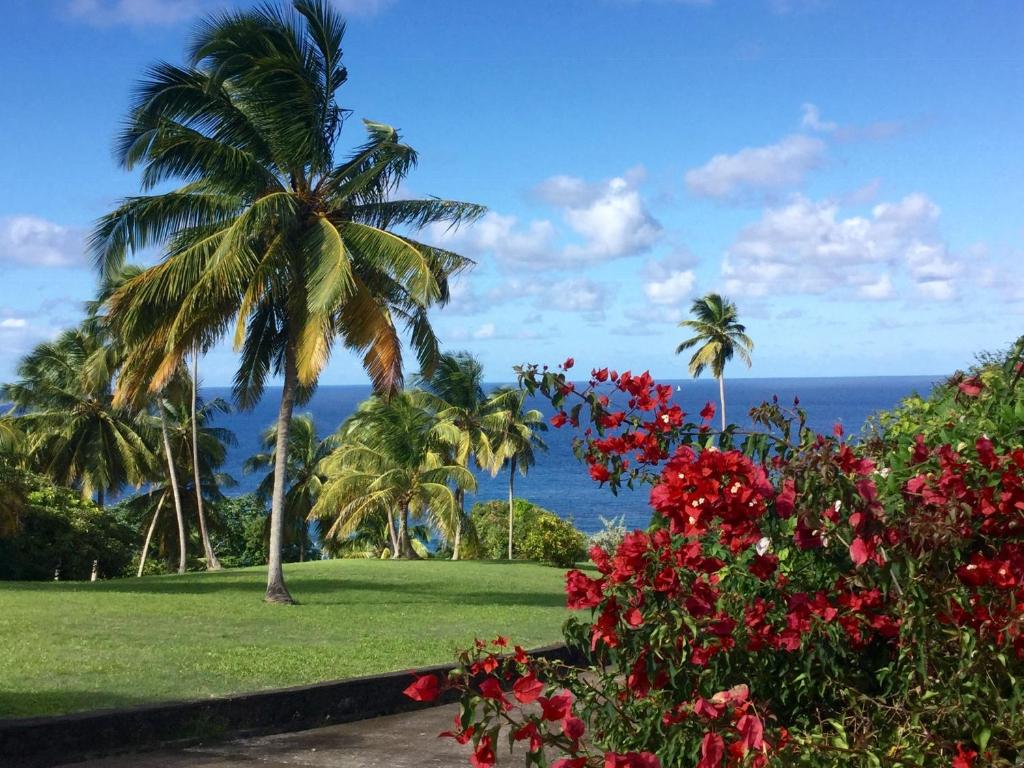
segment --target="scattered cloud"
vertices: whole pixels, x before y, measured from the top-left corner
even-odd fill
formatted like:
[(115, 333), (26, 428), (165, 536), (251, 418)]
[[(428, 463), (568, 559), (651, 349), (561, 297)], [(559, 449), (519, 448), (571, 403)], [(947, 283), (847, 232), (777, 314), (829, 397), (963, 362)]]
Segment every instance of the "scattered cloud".
[(71, 18), (96, 26), (113, 26), (117, 25), (140, 26), (163, 26), (176, 24), (193, 18), (203, 12), (204, 6), (203, 0), (67, 0), (66, 9)]
[(802, 113), (801, 122), (801, 127), (816, 132), (823, 132), (827, 133), (836, 130), (837, 126), (836, 122), (827, 121), (823, 121), (818, 107), (811, 103), (804, 103), (801, 108)]
[(65, 226), (34, 216), (21, 215), (0, 218), (0, 263), (38, 267), (77, 267), (86, 265), (83, 232), (79, 229)]
[(453, 233), (435, 226), (430, 234), (438, 242), (477, 255), (488, 253), (493, 255), (500, 266), (509, 271), (571, 269), (641, 254), (654, 245), (662, 235), (662, 227), (649, 211), (639, 192), (644, 176), (642, 169), (634, 169), (618, 177), (594, 183), (572, 176), (554, 176), (538, 184), (533, 191), (533, 197), (553, 208), (563, 224), (557, 227), (549, 217), (523, 222), (516, 216), (490, 212), (473, 224)]
[(897, 202), (881, 203), (873, 208), (870, 216), (841, 217), (836, 201), (813, 201), (799, 195), (784, 206), (765, 210), (760, 220), (742, 230), (725, 255), (722, 271), (728, 293), (758, 296), (773, 294), (823, 294), (833, 291), (846, 291), (849, 295), (871, 300), (891, 299), (898, 291), (891, 274), (899, 269), (919, 297), (944, 301), (956, 296), (956, 278), (963, 268), (937, 233), (939, 209), (927, 196), (916, 192)]
[(718, 154), (701, 167), (692, 169), (685, 174), (685, 182), (690, 193), (698, 197), (725, 200), (744, 199), (752, 194), (763, 196), (800, 185), (808, 172), (823, 165), (826, 145), (820, 138), (801, 134), (791, 134), (774, 144), (758, 147), (747, 147), (733, 154)]
[(690, 267), (695, 263), (692, 255), (687, 252), (679, 252), (659, 260), (651, 259), (646, 264), (642, 273), (646, 279), (643, 285), (644, 293), (650, 303), (658, 305), (677, 305), (692, 294), (696, 281), (695, 273)]
[(490, 322), (483, 324), (472, 333), (472, 338), (479, 340), (493, 338), (496, 333), (496, 327), (494, 323)]
[[(65, 0), (65, 11), (71, 18), (98, 27), (105, 27), (122, 25), (135, 27), (168, 26), (185, 22), (211, 10), (215, 10), (207, 0)], [(354, 17), (368, 17), (378, 14), (393, 5), (394, 0), (332, 0), (333, 5), (344, 15)]]

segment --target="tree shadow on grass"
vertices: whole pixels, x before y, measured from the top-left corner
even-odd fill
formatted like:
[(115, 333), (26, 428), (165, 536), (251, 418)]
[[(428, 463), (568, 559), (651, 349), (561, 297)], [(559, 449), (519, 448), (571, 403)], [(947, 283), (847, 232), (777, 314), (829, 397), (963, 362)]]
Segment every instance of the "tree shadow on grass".
[[(442, 589), (435, 583), (420, 584), (413, 581), (392, 583), (366, 578), (339, 577), (333, 578), (296, 578), (290, 584), (292, 595), (300, 603), (323, 605), (370, 605), (383, 598), (390, 604), (424, 604), (450, 601), (465, 605), (479, 605), (541, 607), (565, 607), (565, 598), (561, 591), (551, 592), (506, 590), (498, 591), (481, 588), (463, 591), (451, 586)], [(261, 598), (262, 586), (249, 580), (191, 579), (178, 581), (171, 578), (155, 580), (136, 580), (127, 578), (83, 586), (79, 593), (89, 592), (91, 597), (110, 594), (190, 596), (236, 594), (242, 599), (255, 601)], [(19, 591), (48, 591), (52, 586), (46, 582), (20, 582), (14, 587)], [(375, 593), (375, 599), (369, 601), (367, 593)]]
[(0, 723), (17, 719), (54, 716), (87, 712), (92, 713), (98, 711), (134, 707), (153, 703), (152, 699), (141, 698), (105, 692), (58, 689), (37, 691), (13, 691), (0, 689)]

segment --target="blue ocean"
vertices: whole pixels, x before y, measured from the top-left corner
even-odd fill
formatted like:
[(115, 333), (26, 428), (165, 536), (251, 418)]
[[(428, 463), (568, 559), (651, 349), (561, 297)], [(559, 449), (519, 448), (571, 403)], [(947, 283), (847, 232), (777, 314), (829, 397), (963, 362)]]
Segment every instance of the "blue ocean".
[[(870, 414), (895, 406), (901, 399), (915, 393), (925, 396), (942, 377), (912, 376), (877, 377), (738, 379), (726, 382), (726, 399), (729, 421), (748, 426), (748, 410), (775, 396), (786, 406), (797, 396), (807, 413), (810, 428), (828, 433), (838, 421), (849, 435), (857, 435)], [(602, 529), (601, 518), (624, 518), (628, 527), (645, 527), (649, 520), (646, 489), (621, 491), (617, 497), (596, 485), (572, 453), (571, 444), (575, 431), (567, 426), (559, 430), (550, 429), (542, 436), (549, 447), (526, 477), (516, 477), (516, 494), (573, 521), (583, 531), (589, 533)], [(242, 475), (244, 458), (260, 450), (260, 433), (276, 419), (280, 390), (269, 388), (256, 408), (249, 412), (235, 412), (219, 418), (217, 425), (233, 430), (239, 444), (230, 450), (225, 468), (239, 483), (230, 493), (246, 493), (256, 488), (257, 475)], [(330, 434), (371, 392), (368, 386), (321, 386), (308, 404), (295, 412), (312, 412), (320, 436)], [(717, 381), (689, 379), (667, 382), (679, 388), (674, 397), (684, 410), (695, 415), (707, 401), (718, 402)], [(494, 478), (485, 472), (478, 472), (478, 491), (469, 501), (507, 498), (507, 473)], [(230, 398), (229, 388), (205, 388), (202, 396)], [(539, 400), (531, 405), (551, 414), (551, 405)]]

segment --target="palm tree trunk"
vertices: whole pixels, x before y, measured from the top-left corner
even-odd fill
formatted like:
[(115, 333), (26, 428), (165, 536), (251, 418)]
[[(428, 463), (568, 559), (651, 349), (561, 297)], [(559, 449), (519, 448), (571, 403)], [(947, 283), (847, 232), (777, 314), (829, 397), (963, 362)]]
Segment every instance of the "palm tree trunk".
[(460, 488), (455, 490), (455, 495), (457, 503), (456, 514), (457, 517), (453, 548), (452, 560), (459, 560), (464, 511), (464, 490)]
[(511, 562), (513, 558), (513, 532), (514, 510), (514, 479), (516, 468), (516, 457), (511, 457), (509, 467), (509, 500), (508, 523), (508, 558)]
[(267, 588), (265, 598), (266, 602), (290, 604), (294, 602), (284, 583), (282, 563), (282, 550), (284, 527), (284, 508), (287, 460), (290, 427), (297, 389), (297, 376), (294, 347), (289, 343), (285, 351), (285, 362), (284, 379), (278, 417), (276, 427), (276, 439), (274, 477), (271, 512)]
[(173, 455), (167, 429), (165, 408), (163, 402), (159, 402), (158, 406), (160, 413), (162, 436), (165, 454), (168, 466), (169, 479), (171, 484), (176, 514), (179, 538), (179, 560), (178, 573), (183, 575), (186, 571), (186, 540), (185, 525), (179, 488), (173, 459)]
[(142, 578), (150, 544), (160, 512), (166, 499), (166, 494), (161, 494), (158, 504), (151, 521), (140, 555), (140, 560), (137, 576)]
[(403, 559), (415, 559), (418, 557), (411, 544), (411, 539), (409, 529), (409, 507), (407, 502), (402, 505), (399, 528), (399, 543), (400, 557)]
[(97, 491), (97, 497), (96, 504), (101, 510), (104, 506), (105, 498), (104, 491), (101, 489)]
[(400, 550), (399, 541), (395, 530), (394, 519), (391, 509), (387, 508), (387, 522), (389, 538), (392, 546), (392, 557), (396, 558), (400, 557)]
[(198, 517), (207, 570), (220, 570), (221, 566), (212, 548), (208, 534), (205, 518), (200, 474), (199, 461), (197, 410), (198, 364), (198, 349), (193, 352), (193, 370), (191, 394), (192, 459), (194, 472), (194, 480)]
[(199, 424), (196, 418), (196, 409), (197, 391), (199, 387), (199, 349), (193, 352), (193, 389), (191, 401), (191, 415), (193, 439), (193, 474), (196, 485), (196, 511), (199, 516), (199, 524), (200, 536), (203, 541), (203, 553), (206, 558), (206, 570), (220, 570), (220, 562), (210, 546), (210, 536), (206, 529), (206, 515), (203, 510), (203, 482), (200, 478), (199, 471)]
[(724, 378), (724, 374), (720, 374), (718, 378), (720, 393), (720, 399), (721, 421), (723, 432), (726, 428), (726, 412), (725, 401)]

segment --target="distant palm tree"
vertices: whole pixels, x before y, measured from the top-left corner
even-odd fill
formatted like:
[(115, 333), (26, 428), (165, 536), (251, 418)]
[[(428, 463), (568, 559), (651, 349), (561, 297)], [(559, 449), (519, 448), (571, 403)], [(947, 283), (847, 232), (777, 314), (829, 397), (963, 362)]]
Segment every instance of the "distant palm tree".
[(426, 518), (442, 537), (450, 542), (454, 540), (459, 510), (452, 488), (475, 491), (475, 478), (465, 467), (449, 461), (451, 446), (438, 428), (438, 422), (422, 392), (403, 391), (388, 399), (376, 396), (364, 402), (338, 431), (339, 446), (324, 462), (323, 467), (328, 479), (312, 513), (315, 518), (331, 522), (325, 537), (341, 540), (352, 534), (366, 518), (382, 513), (386, 517), (393, 555), (400, 558), (416, 557), (411, 545), (410, 518)]
[(697, 379), (707, 366), (718, 380), (720, 393), (720, 405), (722, 429), (726, 429), (726, 417), (724, 379), (725, 364), (736, 354), (749, 367), (751, 363), (750, 353), (754, 347), (754, 343), (745, 333), (745, 326), (739, 323), (736, 305), (718, 294), (711, 293), (693, 301), (691, 308), (692, 319), (681, 321), (678, 325), (692, 331), (695, 335), (679, 344), (675, 354), (700, 345), (689, 361), (689, 372)]
[(123, 285), (110, 300), (110, 313), (137, 359), (131, 378), (120, 382), (127, 398), (137, 389), (159, 390), (188, 353), (209, 347), (232, 327), (241, 358), (234, 389), (238, 405), (249, 409), (260, 399), (267, 376), (274, 371), (284, 378), (279, 411), (266, 600), (291, 603), (281, 566), (287, 445), (293, 408), (309, 398), (338, 338), (359, 354), (377, 392), (395, 393), (402, 383), (402, 341), (398, 325), (404, 326), (422, 367), (429, 371), (439, 352), (427, 309), (449, 300), (448, 279), (471, 263), (466, 258), (395, 233), (442, 222), (454, 226), (481, 216), (482, 206), (439, 199), (391, 199), (418, 159), (392, 126), (366, 121), (368, 140), (343, 162), (335, 163), (335, 147), (346, 113), (336, 102), (336, 93), (347, 78), (341, 46), (345, 25), (326, 0), (293, 0), (293, 12), (267, 5), (218, 15), (198, 26), (188, 67), (156, 64), (141, 84), (116, 152), (127, 170), (140, 166), (146, 190), (176, 179), (185, 183), (173, 191), (128, 198), (96, 225), (91, 244), (102, 273), (117, 271), (129, 252), (157, 245), (166, 249), (161, 262)]
[[(488, 397), (483, 388), (483, 366), (470, 352), (457, 352), (442, 355), (432, 376), (423, 381), (429, 404), (435, 411), (442, 429), (448, 429), (447, 440), (451, 447), (450, 458), (453, 463), (468, 469), (470, 462), (474, 462), (478, 468), (489, 467), (494, 463), (493, 436), (506, 419), (503, 398)], [(456, 488), (455, 492), (459, 513), (453, 544), (452, 560), (459, 560), (461, 539), (465, 520), (465, 496), (463, 488)]]
[[(312, 414), (308, 413), (293, 417), (289, 438), (286, 474), (287, 487), (285, 497), (285, 543), (298, 545), (300, 562), (309, 546), (309, 517), (322, 490), (325, 479), (321, 464), (337, 445), (334, 437), (319, 440)], [(249, 457), (242, 467), (246, 474), (270, 468), (258, 486), (257, 493), (264, 499), (271, 498), (274, 485), (275, 454), (277, 442), (276, 426), (270, 426), (262, 434), (262, 444), (265, 451)]]
[(13, 422), (24, 435), (29, 467), (50, 477), (55, 483), (79, 489), (83, 497), (94, 499), (101, 507), (108, 495), (115, 493), (128, 484), (140, 484), (146, 481), (158, 461), (152, 448), (157, 444), (155, 431), (142, 420), (138, 411), (130, 406), (115, 403), (113, 395), (113, 370), (107, 338), (101, 326), (87, 321), (77, 328), (65, 331), (53, 341), (40, 344), (22, 359), (17, 369), (18, 381), (0, 388), (0, 397), (15, 406)]
[[(235, 479), (219, 471), (226, 459), (227, 448), (236, 445), (235, 435), (229, 429), (211, 425), (215, 416), (230, 412), (230, 405), (220, 397), (207, 402), (199, 399), (194, 420), (193, 420), (188, 381), (167, 393), (171, 397), (159, 399), (154, 405), (157, 415), (149, 417), (159, 420), (166, 454), (173, 462), (161, 472), (155, 473), (146, 492), (125, 503), (139, 515), (152, 518), (143, 549), (143, 561), (148, 551), (150, 539), (156, 536), (159, 551), (166, 554), (177, 552), (179, 572), (183, 572), (189, 527), (199, 522), (200, 509), (198, 499), (215, 502), (223, 497), (220, 489), (235, 486)], [(171, 543), (172, 529), (157, 522), (162, 509), (169, 501), (181, 510), (177, 526), (177, 542)], [(193, 440), (198, 450), (198, 474), (194, 466)], [(192, 477), (182, 488), (178, 477)], [(208, 535), (209, 524), (199, 526), (200, 541), (205, 527)], [(187, 497), (181, 493), (191, 491)]]
[(524, 410), (526, 392), (504, 387), (495, 391), (491, 397), (499, 405), (502, 421), (499, 428), (493, 435), (493, 457), (490, 468), (493, 476), (504, 466), (508, 467), (509, 474), (508, 497), (509, 502), (508, 523), (508, 559), (513, 560), (514, 490), (514, 480), (517, 469), (522, 476), (526, 476), (528, 469), (535, 464), (535, 449), (546, 450), (547, 446), (540, 437), (538, 433), (547, 429), (543, 414), (537, 409)]

